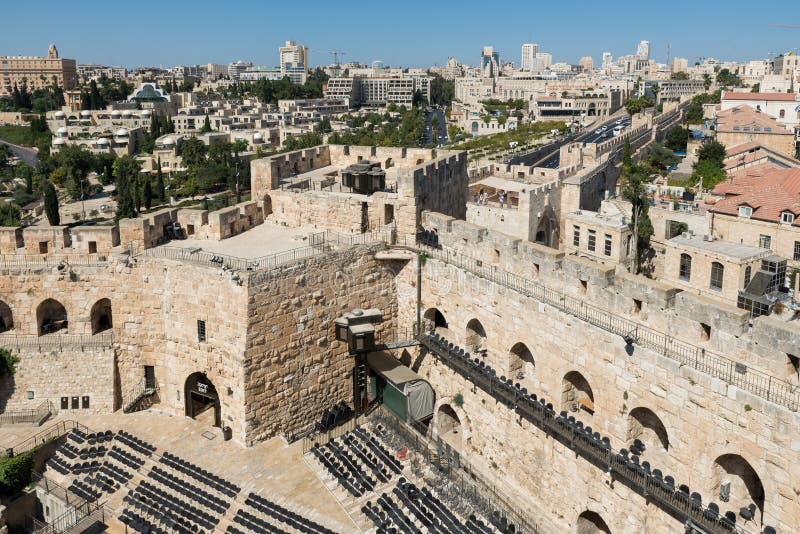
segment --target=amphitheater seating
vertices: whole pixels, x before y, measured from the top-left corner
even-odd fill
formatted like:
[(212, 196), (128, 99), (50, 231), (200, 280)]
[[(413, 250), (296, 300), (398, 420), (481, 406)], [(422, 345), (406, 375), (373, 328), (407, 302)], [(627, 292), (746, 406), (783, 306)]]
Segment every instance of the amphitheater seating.
[(315, 522), (301, 516), (276, 503), (254, 493), (250, 493), (245, 502), (246, 507), (240, 508), (233, 520), (238, 526), (232, 527), (239, 532), (288, 532), (297, 531), (312, 534), (333, 534), (333, 531)]

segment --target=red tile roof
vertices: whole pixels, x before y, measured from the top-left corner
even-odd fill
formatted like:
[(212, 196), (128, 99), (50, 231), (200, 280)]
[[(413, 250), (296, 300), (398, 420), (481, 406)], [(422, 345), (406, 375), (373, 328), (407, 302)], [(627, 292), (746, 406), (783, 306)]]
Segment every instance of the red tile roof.
[[(739, 206), (746, 205), (754, 208), (751, 218), (773, 222), (780, 222), (781, 212), (788, 211), (796, 215), (800, 215), (800, 169), (795, 168), (785, 169), (775, 169), (765, 165), (760, 165), (750, 169), (744, 174), (732, 177), (716, 186), (712, 193), (726, 196), (714, 205), (712, 211), (719, 213), (731, 215), (738, 215)], [(800, 226), (799, 216), (794, 224)]]
[(751, 107), (745, 104), (740, 105), (718, 113), (716, 121), (716, 131), (724, 133), (740, 133), (784, 135), (795, 135), (790, 131), (767, 114), (755, 110)]
[(800, 101), (800, 94), (794, 93), (764, 93), (734, 92), (728, 91), (723, 93), (722, 100), (736, 100), (759, 101)]

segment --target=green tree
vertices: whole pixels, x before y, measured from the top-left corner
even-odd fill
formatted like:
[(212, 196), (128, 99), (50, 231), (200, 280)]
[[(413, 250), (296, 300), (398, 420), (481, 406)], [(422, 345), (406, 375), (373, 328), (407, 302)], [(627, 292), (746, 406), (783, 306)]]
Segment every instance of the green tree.
[(164, 179), (161, 167), (161, 161), (159, 156), (157, 163), (157, 177), (156, 182), (157, 192), (158, 198), (160, 202), (164, 202), (166, 200)]
[(149, 211), (152, 205), (153, 197), (152, 185), (151, 180), (149, 176), (143, 176), (144, 184), (143, 182), (142, 192), (143, 202), (145, 209)]
[(0, 379), (6, 378), (14, 375), (16, 371), (16, 365), (20, 362), (19, 357), (9, 350), (5, 348), (0, 348)]
[(133, 155), (125, 155), (114, 161), (114, 176), (116, 183), (116, 194), (117, 204), (116, 219), (133, 218), (137, 216), (135, 205), (136, 187), (137, 179), (140, 170), (139, 163)]
[(412, 107), (416, 108), (425, 105), (425, 99), (420, 89), (414, 91), (412, 98)]
[(689, 80), (690, 78), (688, 73), (686, 72), (681, 71), (677, 72), (673, 72), (670, 77), (673, 80)]
[(687, 147), (688, 139), (690, 133), (689, 129), (678, 126), (675, 126), (668, 131), (665, 140), (665, 146), (670, 149), (677, 152), (685, 152)]
[(663, 170), (679, 162), (680, 158), (674, 155), (672, 151), (660, 143), (655, 143), (651, 145), (647, 158), (648, 164), (655, 168)]
[(441, 76), (437, 74), (433, 74), (431, 79), (430, 86), (430, 103), (433, 105), (449, 106), (454, 99), (455, 95), (455, 80), (446, 80)]
[(707, 160), (714, 162), (717, 166), (721, 167), (726, 154), (725, 146), (716, 141), (711, 141), (704, 144), (703, 145), (698, 152), (698, 161)]
[(212, 131), (212, 130), (210, 122), (208, 114), (207, 116), (206, 114), (204, 122), (201, 128), (200, 133), (207, 133)]
[(631, 272), (637, 275), (641, 272), (643, 261), (650, 247), (650, 239), (654, 232), (648, 213), (650, 203), (646, 193), (646, 184), (650, 181), (646, 168), (638, 165), (623, 166), (621, 193), (624, 198), (631, 202), (632, 209), (631, 214), (631, 226), (634, 237), (634, 249), (631, 258)]
[(706, 91), (709, 89), (713, 82), (711, 77), (708, 73), (704, 73), (703, 76), (703, 84)]
[(721, 86), (728, 87), (736, 87), (741, 85), (741, 81), (739, 77), (728, 69), (723, 67), (717, 74), (716, 79), (717, 83)]
[(200, 165), (205, 160), (206, 150), (206, 146), (198, 139), (193, 136), (182, 143), (181, 148), (181, 154), (183, 165), (186, 167), (190, 167)]
[(699, 160), (695, 165), (693, 169), (692, 179), (695, 184), (700, 182), (703, 189), (710, 189), (727, 178), (726, 174), (722, 168), (715, 162), (711, 160)]
[(44, 211), (48, 221), (51, 226), (56, 226), (60, 225), (59, 203), (54, 185), (48, 180), (44, 182)]

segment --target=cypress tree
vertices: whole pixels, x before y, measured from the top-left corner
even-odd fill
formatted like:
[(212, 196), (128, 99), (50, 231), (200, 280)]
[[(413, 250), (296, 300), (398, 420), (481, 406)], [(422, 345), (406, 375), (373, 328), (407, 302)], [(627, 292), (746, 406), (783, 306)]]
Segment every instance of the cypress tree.
[(158, 159), (157, 182), (157, 192), (159, 201), (163, 202), (166, 200), (165, 195), (165, 185), (163, 175), (161, 168), (160, 156)]
[(49, 180), (46, 180), (44, 184), (44, 208), (45, 214), (51, 226), (58, 226), (60, 222), (59, 206), (55, 188)]
[(144, 179), (143, 191), (142, 193), (144, 206), (146, 210), (150, 210), (152, 205), (153, 195), (151, 180), (149, 176), (145, 176)]

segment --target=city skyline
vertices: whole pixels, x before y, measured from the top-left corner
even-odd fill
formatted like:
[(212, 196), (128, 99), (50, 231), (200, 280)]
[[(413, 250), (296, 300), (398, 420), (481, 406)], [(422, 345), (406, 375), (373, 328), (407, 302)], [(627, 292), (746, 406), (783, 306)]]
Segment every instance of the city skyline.
[[(666, 63), (668, 42), (671, 58), (684, 57), (692, 64), (702, 57), (742, 61), (767, 58), (800, 46), (800, 30), (783, 23), (779, 2), (764, 2), (759, 10), (744, 17), (736, 16), (738, 2), (729, 2), (723, 13), (713, 4), (698, 5), (679, 0), (666, 13), (630, 13), (623, 1), (581, 6), (581, 19), (566, 26), (547, 22), (565, 19), (558, 6), (509, 2), (495, 10), (509, 15), (513, 10), (518, 16), (498, 16), (495, 25), (488, 24), (483, 7), (473, 2), (458, 3), (458, 7), (411, 2), (402, 12), (376, 4), (366, 14), (357, 2), (339, 3), (335, 12), (325, 4), (310, 1), (304, 17), (298, 17), (292, 6), (240, 3), (236, 9), (220, 10), (197, 2), (190, 12), (180, 5), (139, 2), (140, 8), (158, 7), (158, 20), (174, 21), (174, 25), (159, 25), (144, 16), (139, 27), (126, 21), (132, 12), (120, 6), (90, 2), (78, 13), (60, 10), (53, 2), (45, 2), (36, 24), (7, 27), (0, 41), (0, 53), (10, 55), (42, 55), (50, 43), (56, 43), (62, 56), (82, 62), (126, 66), (169, 66), (207, 63), (227, 63), (241, 59), (261, 65), (278, 65), (278, 47), (290, 39), (309, 47), (309, 64), (314, 67), (334, 62), (330, 50), (343, 50), (342, 62), (359, 61), (368, 64), (378, 59), (391, 66), (422, 67), (444, 64), (450, 56), (468, 65), (478, 65), (482, 46), (493, 46), (503, 61), (512, 61), (519, 68), (522, 43), (538, 43), (539, 49), (553, 54), (553, 61), (576, 63), (581, 57), (590, 56), (600, 65), (602, 53), (608, 51), (615, 57), (635, 53), (638, 41), (650, 40), (650, 57)], [(9, 19), (26, 17), (22, 6), (10, 5), (4, 9)], [(90, 28), (94, 38), (86, 39), (86, 31), (77, 28)], [(353, 31), (341, 31), (348, 24), (354, 26)], [(119, 31), (122, 23), (131, 31)], [(621, 25), (631, 28), (609, 31)]]

